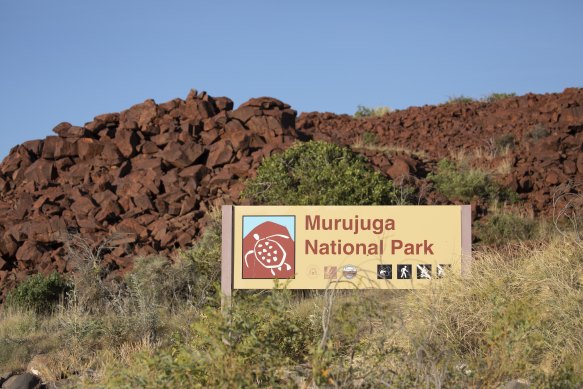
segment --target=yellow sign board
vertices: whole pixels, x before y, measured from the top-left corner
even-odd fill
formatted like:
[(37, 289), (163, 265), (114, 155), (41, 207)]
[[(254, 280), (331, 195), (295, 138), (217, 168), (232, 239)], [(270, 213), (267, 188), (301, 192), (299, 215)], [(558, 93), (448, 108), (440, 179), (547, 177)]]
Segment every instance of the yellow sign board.
[(325, 289), (331, 287), (346, 289), (411, 289), (424, 287), (433, 279), (441, 278), (449, 272), (463, 273), (468, 270), (471, 253), (471, 215), (469, 206), (223, 206), (223, 292), (230, 294), (230, 289), (272, 289), (276, 283), (289, 289)]

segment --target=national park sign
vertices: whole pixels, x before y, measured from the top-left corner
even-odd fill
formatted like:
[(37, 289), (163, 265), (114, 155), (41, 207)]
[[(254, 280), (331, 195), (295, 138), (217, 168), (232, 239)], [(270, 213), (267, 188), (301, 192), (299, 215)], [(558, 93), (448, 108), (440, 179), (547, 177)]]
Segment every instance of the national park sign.
[(471, 206), (223, 206), (222, 245), (222, 291), (229, 296), (232, 289), (270, 289), (277, 285), (291, 289), (325, 289), (331, 287), (346, 289), (410, 289), (426, 287), (431, 280), (442, 278), (449, 272), (465, 273), (469, 271), (471, 256)]

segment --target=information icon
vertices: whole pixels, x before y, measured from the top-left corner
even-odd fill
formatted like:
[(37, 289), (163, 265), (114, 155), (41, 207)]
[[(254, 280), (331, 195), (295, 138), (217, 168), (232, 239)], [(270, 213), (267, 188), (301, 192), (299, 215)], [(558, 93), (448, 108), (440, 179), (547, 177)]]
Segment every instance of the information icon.
[(417, 279), (431, 279), (431, 272), (432, 266), (429, 264), (419, 264), (416, 266), (417, 270)]
[(411, 279), (412, 277), (412, 265), (408, 264), (404, 265), (397, 265), (397, 279)]
[(392, 265), (388, 264), (380, 264), (378, 265), (377, 266), (377, 279), (391, 279), (392, 277)]

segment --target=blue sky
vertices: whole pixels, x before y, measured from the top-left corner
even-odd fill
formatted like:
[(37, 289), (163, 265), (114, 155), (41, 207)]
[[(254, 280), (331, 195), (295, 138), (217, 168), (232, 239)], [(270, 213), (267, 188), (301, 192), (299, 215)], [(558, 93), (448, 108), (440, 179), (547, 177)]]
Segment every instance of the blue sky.
[(395, 108), (439, 103), (454, 95), (481, 97), (492, 92), (540, 93), (559, 92), (570, 86), (583, 86), (583, 22), (583, 2), (578, 0), (564, 1), (336, 1), (160, 1), (0, 0), (0, 130), (2, 135), (0, 158), (4, 157), (12, 146), (27, 140), (45, 138), (61, 120), (81, 125), (101, 113), (120, 111), (149, 97), (161, 102), (177, 97), (185, 97), (191, 87), (207, 91), (214, 96), (230, 96), (237, 105), (252, 97), (274, 96), (290, 104), (298, 111), (329, 111), (339, 113), (353, 113), (359, 104), (370, 106), (386, 105)]

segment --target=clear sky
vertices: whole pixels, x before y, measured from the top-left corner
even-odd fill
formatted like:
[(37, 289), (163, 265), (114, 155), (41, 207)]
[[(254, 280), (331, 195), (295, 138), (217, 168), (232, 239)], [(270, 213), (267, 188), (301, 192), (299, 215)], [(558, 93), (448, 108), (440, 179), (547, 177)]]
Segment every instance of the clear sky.
[(481, 97), (492, 92), (538, 93), (559, 92), (566, 87), (583, 87), (583, 0), (418, 1), (261, 1), (37, 0), (0, 0), (0, 158), (4, 157), (12, 146), (27, 140), (45, 138), (61, 120), (81, 125), (101, 113), (121, 111), (150, 97), (161, 103), (176, 97), (185, 97), (191, 87), (205, 91), (214, 96), (229, 96), (237, 105), (252, 97), (274, 96), (290, 104), (298, 111), (329, 111), (339, 113), (354, 113), (358, 104), (370, 106), (386, 105), (395, 108), (438, 103), (457, 95)]

